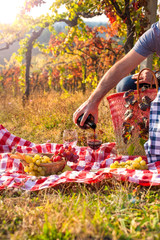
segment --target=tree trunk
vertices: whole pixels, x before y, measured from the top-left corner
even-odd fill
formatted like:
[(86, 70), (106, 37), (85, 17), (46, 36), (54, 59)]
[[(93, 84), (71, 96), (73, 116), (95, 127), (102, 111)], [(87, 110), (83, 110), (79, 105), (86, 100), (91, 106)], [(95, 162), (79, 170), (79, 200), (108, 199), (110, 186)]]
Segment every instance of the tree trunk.
[(44, 29), (45, 28), (40, 28), (40, 30), (36, 32), (37, 31), (33, 31), (31, 35), (31, 36), (28, 41), (26, 54), (25, 56), (26, 64), (25, 81), (25, 92), (23, 98), (23, 104), (25, 107), (25, 101), (28, 100), (30, 92), (30, 70), (32, 54), (32, 51), (35, 40), (40, 36)]
[(134, 44), (134, 33), (135, 31), (133, 25), (129, 22), (127, 25), (127, 40), (124, 46), (125, 54), (126, 54), (133, 48)]
[(83, 77), (82, 82), (82, 91), (84, 95), (86, 92), (86, 83), (83, 81), (85, 81), (87, 76), (86, 75), (86, 66), (84, 62), (82, 60), (82, 73)]
[[(157, 0), (153, 1), (152, 0), (148, 0), (147, 5), (149, 6), (147, 6), (150, 12), (150, 14), (147, 14), (147, 16), (149, 19), (150, 24), (149, 25), (146, 30), (151, 27), (152, 24), (156, 22), (157, 18), (156, 20), (157, 14)], [(149, 55), (140, 65), (140, 70), (142, 70), (144, 68), (148, 68), (152, 69), (153, 55), (154, 54)]]

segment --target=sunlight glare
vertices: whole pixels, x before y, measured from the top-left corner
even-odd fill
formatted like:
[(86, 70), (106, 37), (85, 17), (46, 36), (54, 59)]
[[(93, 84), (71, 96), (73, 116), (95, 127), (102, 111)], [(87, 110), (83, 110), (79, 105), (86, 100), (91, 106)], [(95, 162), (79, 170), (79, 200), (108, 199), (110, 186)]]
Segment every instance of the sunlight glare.
[[(16, 17), (16, 16), (20, 11), (24, 4), (24, 1), (26, 0), (0, 0), (0, 24), (11, 24), (15, 21)], [(54, 0), (47, 0), (43, 6), (41, 7), (36, 7), (30, 10), (32, 11), (28, 13), (29, 12), (25, 13), (31, 16), (36, 17), (37, 17), (48, 12), (49, 14), (49, 7), (52, 5), (53, 1)]]
[(24, 0), (0, 0), (0, 24), (9, 24), (13, 23), (16, 17), (16, 16), (20, 10), (20, 7), (22, 7), (24, 2)]

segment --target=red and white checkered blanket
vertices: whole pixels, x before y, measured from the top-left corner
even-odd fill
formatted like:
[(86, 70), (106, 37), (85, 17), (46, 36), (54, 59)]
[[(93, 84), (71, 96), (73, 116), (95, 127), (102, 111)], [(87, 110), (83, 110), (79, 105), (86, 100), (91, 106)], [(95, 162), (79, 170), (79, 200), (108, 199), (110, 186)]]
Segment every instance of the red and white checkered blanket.
[[(42, 189), (56, 186), (59, 184), (70, 182), (86, 183), (88, 184), (97, 182), (106, 179), (115, 178), (120, 181), (127, 181), (135, 183), (146, 186), (151, 186), (160, 185), (160, 161), (154, 163), (148, 164), (149, 170), (131, 170), (123, 168), (113, 169), (109, 168), (110, 164), (116, 161), (125, 161), (129, 159), (133, 159), (136, 157), (122, 156), (118, 156), (116, 153), (116, 143), (104, 143), (99, 150), (97, 150), (95, 155), (90, 148), (86, 147), (76, 147), (76, 151), (79, 156), (78, 163), (74, 163), (68, 162), (68, 164), (72, 169), (72, 171), (67, 171), (62, 173), (58, 175), (53, 175), (46, 177), (37, 178), (37, 177), (27, 175), (24, 171), (21, 162), (17, 159), (10, 158), (9, 154), (16, 145), (18, 151), (22, 153), (27, 153), (32, 151), (34, 153), (53, 153), (57, 150), (62, 146), (61, 144), (53, 143), (35, 144), (18, 137), (12, 134), (0, 124), (0, 189), (13, 188), (20, 188), (24, 190), (34, 191)], [(144, 155), (143, 159), (147, 161), (146, 157)]]

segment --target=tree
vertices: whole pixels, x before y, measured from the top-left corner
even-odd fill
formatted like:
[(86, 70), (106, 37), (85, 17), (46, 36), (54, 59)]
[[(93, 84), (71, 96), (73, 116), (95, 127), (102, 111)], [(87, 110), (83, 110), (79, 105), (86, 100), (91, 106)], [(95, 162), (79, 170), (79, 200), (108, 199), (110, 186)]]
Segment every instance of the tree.
[[(65, 75), (65, 79), (67, 79), (67, 75), (70, 76), (70, 80), (75, 79), (77, 74), (81, 79), (81, 86), (84, 94), (86, 90), (86, 84), (90, 83), (91, 88), (96, 87), (100, 79), (104, 73), (102, 69), (107, 69), (114, 64), (117, 59), (122, 55), (123, 49), (118, 40), (113, 38), (117, 31), (117, 28), (111, 30), (110, 26), (103, 26), (91, 28), (86, 25), (86, 38), (79, 38), (78, 36), (81, 29), (77, 28), (71, 28), (69, 34), (60, 34), (57, 36), (52, 35), (50, 40), (49, 49), (52, 53), (52, 57), (50, 61), (54, 64), (56, 63), (64, 66), (65, 61), (65, 70), (67, 71), (63, 70), (63, 77)], [(60, 62), (63, 55), (63, 63)], [(106, 34), (107, 38), (103, 38)], [(76, 71), (76, 76), (74, 72), (74, 71)], [(67, 70), (70, 69), (70, 72)], [(79, 65), (81, 66), (79, 69)], [(78, 74), (78, 70), (80, 71)]]
[[(32, 51), (34, 43), (41, 34), (43, 32), (44, 28), (40, 28), (39, 30), (35, 31), (34, 30), (28, 40), (26, 48), (25, 61), (26, 59), (26, 67), (25, 78), (26, 84), (25, 93), (23, 97), (24, 104), (25, 104), (25, 100), (29, 98), (30, 88), (30, 69), (31, 63)], [(47, 27), (47, 24), (46, 25)]]
[[(98, 15), (104, 14), (108, 17), (111, 24), (115, 22), (119, 22), (119, 32), (120, 36), (124, 35), (123, 36), (125, 40), (124, 45), (125, 51), (126, 53), (132, 48), (135, 41), (145, 30), (149, 23), (147, 16), (149, 13), (147, 6), (147, 0), (87, 0), (71, 1), (55, 1), (52, 7), (53, 11), (57, 11), (56, 9), (61, 7), (64, 4), (69, 13), (69, 18), (72, 18), (74, 16), (81, 18), (81, 17), (88, 18)], [(79, 20), (76, 22), (80, 24)]]
[[(8, 26), (1, 26), (0, 43), (4, 44), (2, 49), (9, 47), (12, 43), (16, 41), (20, 41), (21, 47), (19, 51), (20, 57), (18, 58), (22, 61), (25, 58), (26, 69), (25, 77), (26, 87), (25, 85), (24, 99), (28, 99), (30, 90), (29, 82), (32, 52), (33, 48), (38, 46), (40, 50), (44, 49), (46, 47), (38, 43), (38, 38), (45, 28), (49, 29), (51, 33), (54, 33), (54, 23), (59, 22), (65, 22), (68, 26), (68, 40), (71, 41), (75, 36), (76, 29), (79, 29), (77, 37), (79, 41), (80, 40), (87, 41), (88, 35), (83, 18), (91, 18), (98, 15), (105, 14), (109, 19), (112, 28), (119, 23), (118, 36), (123, 38), (124, 44), (125, 54), (133, 47), (134, 42), (144, 31), (149, 22), (145, 14), (150, 12), (147, 8), (147, 0), (100, 0), (57, 0), (52, 2), (51, 9), (53, 14), (50, 16), (47, 14), (42, 16), (35, 19), (29, 17), (27, 13), (31, 10), (31, 8), (39, 6), (46, 2), (42, 0), (26, 0), (23, 8), (21, 14), (17, 17), (17, 21), (13, 25), (9, 27), (9, 31), (7, 32)], [(67, 11), (59, 14), (58, 10), (63, 4)], [(95, 56), (90, 56), (90, 59), (96, 68), (96, 64)], [(81, 54), (81, 58), (83, 58), (83, 54)]]

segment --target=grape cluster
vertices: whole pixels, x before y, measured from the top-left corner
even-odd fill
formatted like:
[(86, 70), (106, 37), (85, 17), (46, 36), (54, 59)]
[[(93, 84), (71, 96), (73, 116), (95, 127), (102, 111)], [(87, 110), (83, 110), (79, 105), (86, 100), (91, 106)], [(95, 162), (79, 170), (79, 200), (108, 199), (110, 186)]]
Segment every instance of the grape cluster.
[(70, 145), (63, 145), (65, 146), (61, 146), (59, 150), (52, 156), (51, 161), (55, 162), (59, 161), (63, 158), (67, 159), (65, 160), (67, 161), (74, 162), (72, 163), (77, 163), (78, 161), (79, 156), (76, 153), (76, 152), (75, 148)]
[(133, 160), (128, 160), (125, 162), (121, 161), (123, 162), (120, 162), (116, 161), (110, 165), (110, 168), (122, 168), (142, 170), (147, 170), (148, 168), (148, 167), (145, 160), (142, 159), (142, 157), (138, 157)]
[(30, 175), (35, 176), (43, 176), (45, 175), (45, 171), (44, 167), (40, 166), (42, 162), (43, 163), (50, 163), (52, 162), (48, 156), (42, 156), (38, 154), (33, 155), (35, 156), (25, 155), (25, 160), (27, 164), (24, 168), (24, 171)]
[[(64, 159), (66, 160), (64, 161), (70, 161), (75, 163), (77, 162), (79, 157), (78, 156), (75, 151), (75, 148), (73, 148), (70, 146), (62, 146), (50, 159), (49, 157), (44, 155), (36, 154), (33, 156), (29, 155), (25, 155), (25, 158), (26, 166), (24, 167), (24, 171), (30, 175), (35, 176), (45, 176), (45, 168), (44, 164), (47, 163), (51, 163), (61, 161)], [(43, 166), (41, 165), (42, 163), (43, 165)]]

